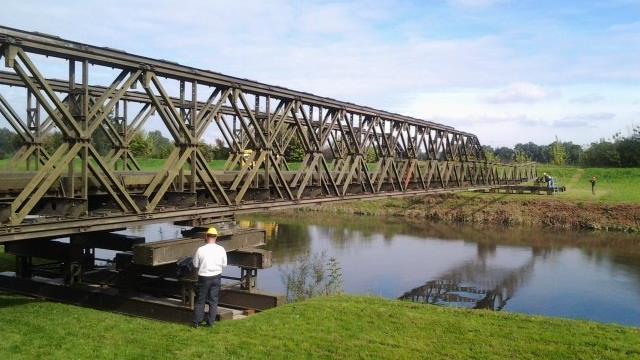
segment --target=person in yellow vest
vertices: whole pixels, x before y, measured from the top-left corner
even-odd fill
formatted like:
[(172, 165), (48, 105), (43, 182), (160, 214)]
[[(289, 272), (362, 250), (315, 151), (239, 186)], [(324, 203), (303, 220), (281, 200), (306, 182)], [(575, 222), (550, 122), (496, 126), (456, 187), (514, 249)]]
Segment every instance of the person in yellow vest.
[(204, 319), (204, 314), (205, 303), (209, 303), (209, 311), (205, 322), (205, 326), (209, 327), (213, 326), (217, 312), (218, 296), (221, 285), (221, 275), (223, 268), (227, 266), (227, 261), (226, 250), (221, 246), (216, 243), (218, 233), (216, 228), (209, 228), (205, 234), (205, 240), (206, 244), (198, 248), (193, 258), (193, 264), (198, 274), (196, 302), (194, 308), (193, 327), (198, 329)]

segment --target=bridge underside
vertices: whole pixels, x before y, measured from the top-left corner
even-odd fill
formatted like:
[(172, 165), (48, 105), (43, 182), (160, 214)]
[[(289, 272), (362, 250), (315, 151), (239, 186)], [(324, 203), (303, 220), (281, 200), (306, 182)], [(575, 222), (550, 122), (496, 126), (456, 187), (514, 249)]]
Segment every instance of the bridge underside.
[[(487, 162), (477, 137), (448, 126), (278, 87), (109, 49), (62, 40), (56, 37), (0, 27), (0, 55), (6, 69), (0, 73), (0, 114), (21, 138), (22, 145), (0, 173), (0, 242), (40, 238), (52, 238), (96, 231), (108, 231), (151, 222), (175, 222), (195, 226), (245, 213), (339, 201), (356, 200), (512, 185), (535, 178), (535, 164), (507, 165)], [(133, 155), (137, 137), (146, 125), (156, 121), (172, 138), (171, 150), (158, 170), (143, 169)], [(213, 168), (202, 147), (211, 133), (222, 139), (230, 154), (221, 168)], [(110, 149), (101, 152), (94, 143), (98, 135), (108, 139)], [(52, 134), (60, 134), (60, 142), (53, 151), (44, 144)], [(67, 79), (56, 79), (44, 73), (59, 74), (62, 66)], [(300, 162), (288, 163), (293, 151), (298, 152)], [(23, 89), (21, 98), (15, 96), (15, 89)]]

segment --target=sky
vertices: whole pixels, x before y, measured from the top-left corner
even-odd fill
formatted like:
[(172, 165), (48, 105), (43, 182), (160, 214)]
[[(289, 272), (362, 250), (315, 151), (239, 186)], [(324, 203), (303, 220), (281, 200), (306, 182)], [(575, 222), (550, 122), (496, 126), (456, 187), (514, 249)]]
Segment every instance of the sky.
[(480, 143), (496, 147), (531, 141), (543, 144), (559, 139), (585, 145), (618, 132), (627, 133), (633, 125), (640, 125), (640, 0), (576, 1), (516, 0), (366, 1), (305, 1), (301, 0), (191, 1), (50, 1), (4, 0), (0, 14), (0, 25), (56, 35), (68, 39), (125, 51), (356, 103), (449, 125), (478, 135)]

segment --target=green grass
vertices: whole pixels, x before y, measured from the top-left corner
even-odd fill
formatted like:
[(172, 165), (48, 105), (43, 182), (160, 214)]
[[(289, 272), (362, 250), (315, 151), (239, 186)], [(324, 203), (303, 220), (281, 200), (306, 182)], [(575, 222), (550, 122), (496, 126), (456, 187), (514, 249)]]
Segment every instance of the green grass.
[[(557, 166), (545, 164), (541, 164), (536, 167), (540, 177), (545, 171), (553, 177), (556, 185), (566, 187), (566, 192), (555, 194), (553, 199), (571, 202), (589, 202), (605, 204), (640, 204), (640, 168), (584, 168), (569, 166)], [(465, 197), (493, 197), (505, 200), (546, 199), (547, 197), (511, 194), (507, 196), (503, 195), (472, 193), (461, 193)], [(596, 195), (592, 194), (590, 180), (592, 176), (597, 176)]]
[[(640, 329), (582, 321), (567, 320), (474, 310), (450, 309), (371, 297), (340, 296), (314, 299), (263, 312), (244, 320), (221, 322), (213, 329), (191, 329), (184, 325), (160, 322), (45, 301), (0, 292), (0, 322), (2, 326), (1, 359), (28, 359), (51, 358), (56, 359), (105, 358), (132, 359), (151, 358), (172, 359), (229, 358), (242, 359), (285, 358), (289, 359), (306, 358), (420, 358), (424, 357), (449, 359), (492, 358), (554, 358), (615, 359), (640, 357)], [(0, 250), (0, 268), (5, 270), (14, 262)]]
[(586, 322), (467, 310), (449, 309), (371, 297), (341, 297), (318, 298), (264, 312), (244, 320), (223, 322), (214, 329), (191, 329), (183, 325), (163, 323), (11, 295), (0, 295), (0, 320), (3, 325), (0, 359), (31, 358), (119, 358), (166, 358), (170, 359), (231, 358), (288, 358), (432, 358), (461, 359), (478, 358), (572, 358), (615, 359), (640, 357), (640, 330)]
[[(545, 171), (555, 178), (557, 183), (567, 187), (567, 192), (556, 195), (556, 198), (560, 199), (576, 201), (590, 201), (606, 203), (640, 203), (640, 168), (591, 168), (563, 167), (544, 165), (539, 165), (538, 170), (539, 176)], [(592, 195), (590, 180), (592, 176), (596, 176), (598, 179), (596, 187), (596, 196)]]

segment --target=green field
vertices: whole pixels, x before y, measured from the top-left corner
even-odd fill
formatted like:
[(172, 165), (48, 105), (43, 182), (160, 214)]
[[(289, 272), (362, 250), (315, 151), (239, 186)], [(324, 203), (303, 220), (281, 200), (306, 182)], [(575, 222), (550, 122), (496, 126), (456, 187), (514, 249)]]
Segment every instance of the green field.
[[(561, 199), (578, 201), (589, 201), (609, 203), (640, 203), (640, 168), (591, 168), (563, 167), (544, 165), (538, 165), (538, 174), (542, 175), (545, 171), (555, 178), (558, 185), (567, 186), (567, 192), (558, 194), (554, 197)], [(590, 180), (592, 176), (596, 176), (598, 180), (596, 187), (596, 196), (592, 195)]]

